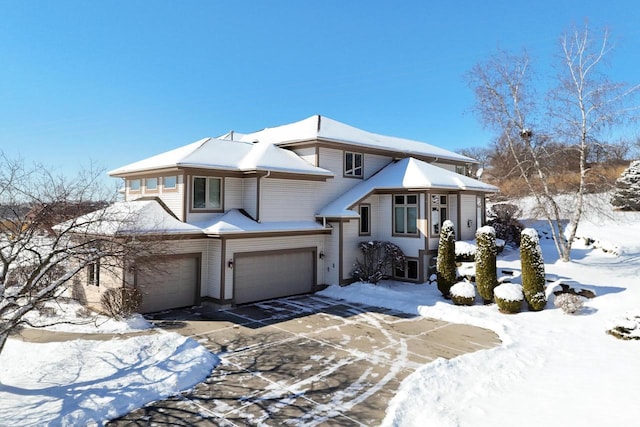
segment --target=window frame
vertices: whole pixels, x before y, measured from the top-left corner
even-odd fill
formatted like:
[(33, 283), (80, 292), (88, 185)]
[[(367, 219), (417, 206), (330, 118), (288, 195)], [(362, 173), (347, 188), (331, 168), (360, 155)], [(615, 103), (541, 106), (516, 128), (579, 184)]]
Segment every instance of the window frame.
[[(411, 257), (407, 257), (405, 262), (404, 269), (399, 272), (403, 273), (398, 275), (399, 271), (395, 265), (393, 268), (393, 277), (396, 279), (400, 279), (405, 281), (418, 282), (420, 281), (420, 263), (418, 258)], [(409, 263), (415, 263), (415, 271), (416, 275), (415, 278), (409, 276)]]
[(86, 265), (87, 273), (87, 286), (93, 286), (100, 287), (100, 264), (99, 259), (95, 261), (90, 263)]
[[(450, 213), (449, 208), (449, 199), (448, 194), (440, 193), (431, 193), (429, 200), (429, 230), (431, 237), (437, 237), (439, 236), (442, 224), (447, 220)], [(435, 221), (433, 216), (434, 212), (438, 212), (438, 221)], [(436, 203), (434, 203), (434, 197), (438, 198)], [(443, 220), (443, 208), (445, 212), (445, 217)], [(445, 199), (445, 204), (442, 203), (443, 196)], [(435, 229), (437, 226), (437, 230)]]
[[(178, 185), (178, 176), (176, 175), (168, 175), (162, 177), (162, 187), (163, 191), (177, 191)], [(166, 179), (169, 178), (174, 178), (175, 182), (174, 186), (170, 187), (166, 187)]]
[[(418, 193), (396, 193), (391, 195), (393, 196), (392, 204), (392, 235), (400, 237), (419, 237), (420, 231), (418, 228), (418, 220), (420, 217), (420, 198)], [(409, 208), (415, 208), (415, 232), (408, 232), (409, 216)], [(396, 225), (398, 208), (403, 210), (403, 218), (404, 232), (397, 231)], [(409, 203), (409, 197), (416, 197), (415, 203)], [(403, 203), (397, 203), (397, 197), (403, 197)]]
[[(204, 212), (224, 212), (224, 181), (222, 177), (208, 176), (195, 175), (191, 176), (190, 201), (190, 211), (195, 213)], [(199, 207), (195, 207), (195, 185), (196, 179), (205, 179), (205, 186), (204, 193), (205, 199), (204, 201), (205, 207), (201, 208)], [(209, 207), (210, 199), (210, 180), (217, 180), (219, 183), (219, 203), (217, 207)]]
[[(135, 178), (137, 179), (128, 179), (128, 184), (129, 192), (135, 192), (137, 193), (142, 191), (142, 180), (139, 178)], [(137, 188), (133, 188), (133, 183), (137, 183)]]
[[(364, 203), (360, 204), (358, 209), (360, 217), (359, 220), (359, 236), (371, 236), (371, 204)], [(363, 208), (366, 209), (366, 221), (367, 229), (363, 231), (363, 220), (362, 222), (363, 215), (363, 211), (362, 213)]]
[[(343, 160), (343, 177), (363, 179), (364, 175), (364, 155), (362, 152), (344, 151)], [(348, 169), (348, 159), (349, 154), (352, 156), (351, 165), (352, 165), (350, 169)], [(360, 158), (360, 166), (355, 166), (356, 162), (356, 158)], [(356, 173), (357, 170), (360, 173)]]
[[(145, 178), (144, 181), (145, 192), (158, 192), (159, 190), (159, 182), (158, 177), (148, 177), (150, 178)], [(149, 188), (149, 183), (150, 179), (151, 181), (155, 180), (155, 187), (151, 188)]]

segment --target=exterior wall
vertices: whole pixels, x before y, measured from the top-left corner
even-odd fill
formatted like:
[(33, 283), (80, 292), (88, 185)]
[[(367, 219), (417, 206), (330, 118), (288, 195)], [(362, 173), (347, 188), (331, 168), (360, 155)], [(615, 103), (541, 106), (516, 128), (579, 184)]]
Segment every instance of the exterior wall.
[(348, 222), (344, 222), (342, 227), (343, 231), (343, 255), (342, 259), (343, 263), (342, 276), (342, 282), (351, 280), (353, 277), (353, 271), (354, 271), (357, 258), (360, 257), (360, 252), (358, 248), (359, 243), (364, 240), (370, 240), (362, 236), (359, 236), (359, 224), (357, 220), (352, 220)]
[(329, 235), (325, 235), (324, 252), (325, 256), (323, 260), (320, 260), (319, 267), (323, 274), (323, 279), (318, 283), (323, 284), (339, 284), (340, 282), (339, 274), (340, 266), (339, 267), (340, 259), (340, 228), (341, 226), (339, 222), (330, 222), (329, 224), (332, 228), (332, 233)]
[(72, 281), (72, 294), (74, 298), (91, 308), (98, 311), (102, 311), (101, 302), (101, 296), (109, 288), (121, 287), (123, 284), (123, 269), (118, 267), (110, 267), (111, 262), (105, 259), (100, 262), (99, 281), (98, 285), (88, 284), (88, 267), (85, 267), (75, 275)]
[(331, 180), (326, 182), (320, 181), (309, 181), (282, 179), (276, 179), (263, 177), (260, 183), (260, 210), (259, 214), (261, 222), (278, 221), (313, 221), (315, 218), (315, 214), (319, 209), (316, 197)]
[(456, 172), (456, 165), (450, 164), (440, 163), (436, 162), (432, 165), (448, 170), (449, 171)]
[(314, 145), (313, 147), (295, 148), (293, 151), (300, 157), (305, 160), (312, 165), (317, 166), (317, 159), (316, 148)]
[(450, 212), (449, 216), (449, 220), (453, 222), (457, 240), (461, 240), (461, 230), (459, 222), (458, 207), (458, 200), (459, 194), (448, 194), (448, 211)]
[(221, 258), (222, 250), (222, 244), (220, 239), (208, 239), (207, 251), (206, 256), (203, 256), (203, 273), (206, 269), (207, 276), (207, 280), (202, 280), (202, 296), (205, 296), (213, 298), (220, 298), (221, 288), (221, 278), (223, 258)]
[[(232, 267), (228, 267), (227, 260), (233, 260), (236, 253), (302, 248), (316, 247), (316, 253), (324, 252), (325, 235), (306, 235), (300, 236), (264, 237), (241, 239), (226, 239), (224, 246), (224, 266), (225, 270), (224, 275), (224, 291), (223, 300), (229, 300), (233, 299), (233, 274)], [(324, 276), (321, 272), (324, 268), (325, 264), (324, 259), (317, 259), (316, 283), (322, 283)]]
[(243, 185), (242, 190), (242, 206), (245, 210), (252, 218), (257, 219), (257, 182), (258, 178), (253, 177), (251, 178), (244, 178), (242, 181)]
[(225, 212), (231, 209), (240, 209), (244, 208), (243, 185), (244, 178), (240, 178), (226, 177), (224, 180), (224, 187), (223, 192), (224, 202), (223, 204)]
[[(364, 154), (364, 177), (366, 180), (393, 161), (393, 159), (389, 157), (371, 154)], [(342, 169), (338, 172), (342, 173)]]
[(460, 240), (473, 240), (475, 237), (475, 232), (477, 228), (476, 196), (475, 194), (461, 194), (460, 199), (461, 200), (460, 213), (461, 222), (460, 227)]
[[(130, 201), (145, 197), (158, 197), (172, 212), (177, 217), (182, 219), (184, 212), (184, 200), (185, 182), (182, 174), (177, 172), (173, 173), (147, 174), (130, 177), (125, 180), (125, 186), (124, 201)], [(176, 189), (164, 189), (164, 176), (176, 176)], [(157, 190), (149, 191), (144, 184), (146, 178), (158, 178), (158, 184)], [(131, 191), (130, 186), (130, 181), (138, 178), (141, 182), (140, 190), (136, 191)]]

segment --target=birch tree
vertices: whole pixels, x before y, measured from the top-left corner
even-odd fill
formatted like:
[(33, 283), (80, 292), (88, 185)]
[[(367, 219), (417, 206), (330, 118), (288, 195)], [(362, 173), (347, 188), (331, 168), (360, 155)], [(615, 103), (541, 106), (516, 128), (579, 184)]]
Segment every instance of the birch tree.
[[(638, 112), (632, 101), (640, 87), (611, 82), (602, 69), (613, 48), (608, 31), (594, 34), (586, 24), (582, 29), (574, 28), (560, 38), (558, 62), (555, 75), (544, 81), (537, 80), (532, 70), (531, 59), (526, 51), (517, 54), (501, 51), (475, 66), (468, 75), (469, 82), (476, 94), (476, 110), (484, 124), (498, 132), (498, 137), (515, 163), (513, 169), (525, 186), (549, 225), (559, 257), (564, 261), (570, 261), (572, 244), (583, 213), (590, 169), (587, 157), (600, 146), (604, 133), (627, 123)], [(549, 176), (555, 172), (547, 166), (555, 164), (549, 156), (570, 152), (578, 163), (579, 181), (571, 195), (574, 199), (570, 213), (561, 212), (558, 195)], [(536, 85), (541, 83), (552, 88), (541, 98), (536, 91)], [(569, 222), (565, 230), (564, 221), (568, 214)], [(557, 150), (560, 144), (565, 150)]]

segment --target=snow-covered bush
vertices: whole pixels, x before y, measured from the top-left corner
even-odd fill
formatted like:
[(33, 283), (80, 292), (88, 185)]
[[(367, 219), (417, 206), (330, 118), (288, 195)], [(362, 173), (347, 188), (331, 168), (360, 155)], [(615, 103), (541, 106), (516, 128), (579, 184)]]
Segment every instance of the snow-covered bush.
[(399, 268), (404, 269), (406, 261), (406, 257), (400, 247), (390, 242), (382, 241), (366, 241), (360, 243), (358, 246), (363, 255), (363, 260), (357, 259), (354, 272), (352, 274), (356, 280), (375, 284), (388, 275), (392, 268)]
[(543, 310), (546, 304), (545, 287), (545, 269), (537, 231), (531, 228), (527, 228), (522, 231), (521, 236), (520, 257), (521, 255), (522, 283), (523, 291), (530, 310), (537, 311)]
[(444, 297), (448, 298), (450, 294), (450, 289), (457, 279), (455, 244), (455, 230), (453, 222), (446, 220), (442, 225), (439, 239), (437, 261), (437, 278), (438, 288)]
[(467, 281), (463, 281), (455, 284), (450, 288), (450, 295), (452, 300), (455, 305), (461, 305), (470, 306), (474, 304), (476, 295), (475, 288), (473, 284)]
[(562, 293), (556, 296), (555, 295), (554, 305), (558, 308), (562, 309), (565, 314), (573, 314), (583, 308), (584, 302), (584, 298), (578, 295), (573, 294), (569, 293)]
[(494, 295), (495, 301), (501, 312), (511, 314), (520, 312), (523, 300), (524, 300), (523, 290), (521, 285), (512, 283), (504, 283), (494, 288)]
[(516, 205), (505, 203), (499, 203), (491, 206), (488, 210), (488, 220), (487, 224), (493, 227), (496, 233), (496, 238), (501, 239), (508, 243), (519, 246), (520, 242), (521, 232), (524, 228), (524, 227), (518, 218), (522, 213), (521, 209)]
[(497, 276), (496, 259), (497, 251), (495, 241), (495, 230), (490, 225), (479, 228), (476, 232), (477, 249), (475, 254), (476, 276), (476, 280), (477, 292), (483, 299), (485, 303), (489, 303), (493, 301), (493, 290), (497, 284)]
[(109, 288), (101, 295), (101, 302), (104, 312), (113, 318), (117, 320), (125, 319), (130, 317), (137, 312), (142, 302), (142, 294), (137, 288), (129, 287), (121, 287), (117, 288)]
[(640, 211), (640, 159), (632, 162), (616, 181), (615, 186), (615, 190), (611, 202), (613, 206), (626, 211)]

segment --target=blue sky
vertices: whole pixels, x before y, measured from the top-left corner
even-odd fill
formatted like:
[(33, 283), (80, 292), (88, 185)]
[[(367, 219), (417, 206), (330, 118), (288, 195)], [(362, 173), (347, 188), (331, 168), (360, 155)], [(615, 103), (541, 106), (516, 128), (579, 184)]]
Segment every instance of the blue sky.
[(610, 27), (617, 46), (609, 75), (620, 81), (640, 82), (640, 7), (636, 0), (610, 1), (565, 1), (561, 0), (517, 1), (377, 1), (373, 0), (271, 1), (64, 1), (0, 0), (0, 150), (11, 156), (42, 163), (58, 171), (71, 173), (92, 160), (109, 170), (205, 137), (220, 135), (230, 130), (248, 132), (299, 120), (318, 113), (369, 131), (421, 140), (453, 150), (464, 147), (489, 145), (491, 134), (483, 130), (471, 110), (475, 99), (463, 76), (472, 66), (500, 47), (508, 50), (526, 47), (541, 64), (540, 75), (549, 71), (543, 67), (559, 51), (558, 38), (573, 24), (582, 24), (587, 17), (592, 28)]

